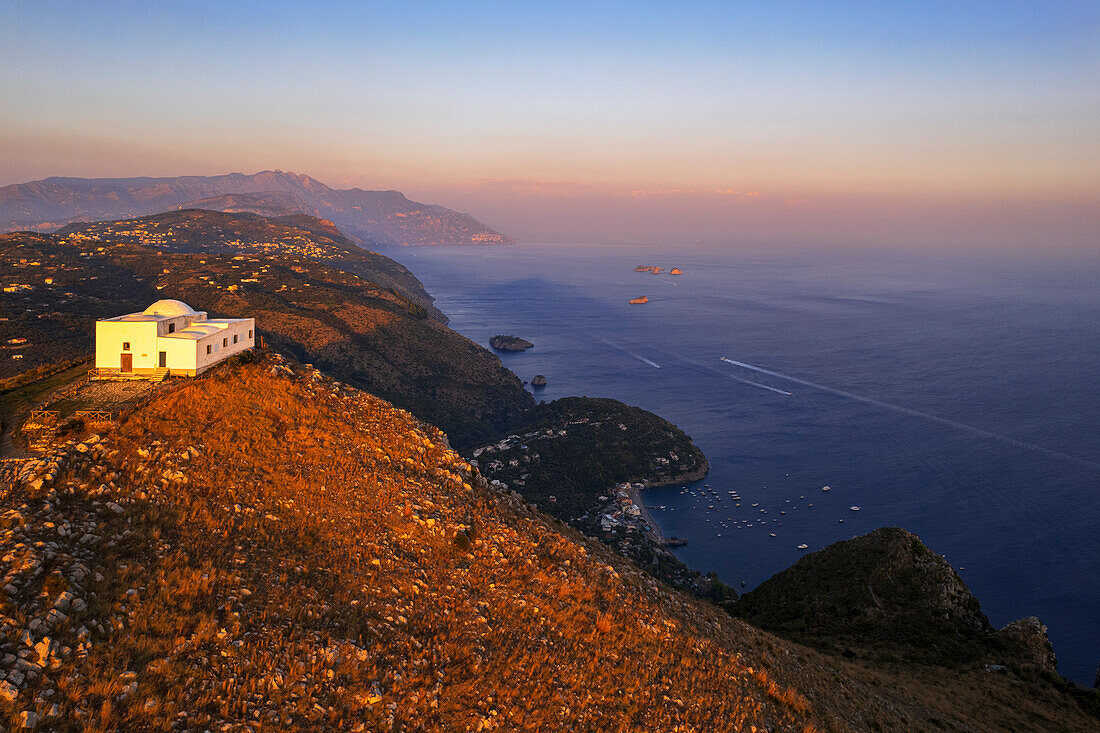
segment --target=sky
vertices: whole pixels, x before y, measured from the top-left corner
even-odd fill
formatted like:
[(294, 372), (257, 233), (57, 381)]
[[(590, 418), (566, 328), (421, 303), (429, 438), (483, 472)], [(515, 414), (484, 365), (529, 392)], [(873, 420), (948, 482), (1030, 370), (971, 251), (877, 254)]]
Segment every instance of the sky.
[(489, 3), (71, 2), (7, 0), (0, 4), (0, 185), (62, 175), (90, 177), (204, 175), (279, 169), (308, 174), (332, 186), (402, 190), (412, 198), (457, 208), (522, 239), (551, 241), (790, 242), (1079, 253), (1100, 251), (1100, 3), (1090, 0), (863, 2), (523, 2)]

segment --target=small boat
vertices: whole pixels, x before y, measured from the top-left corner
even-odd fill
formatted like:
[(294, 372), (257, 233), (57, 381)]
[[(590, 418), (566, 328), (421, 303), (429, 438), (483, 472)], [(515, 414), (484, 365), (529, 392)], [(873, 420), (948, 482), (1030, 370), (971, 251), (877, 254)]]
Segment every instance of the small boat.
[(648, 296), (643, 296), (629, 300), (629, 304), (644, 304), (648, 303)]
[(849, 507), (850, 510), (854, 512), (860, 511), (861, 507), (854, 505)]
[(828, 492), (830, 490), (830, 486), (826, 485), (827, 486), (823, 486), (821, 490), (824, 492)]
[(797, 546), (797, 549), (801, 550), (805, 550), (809, 548), (807, 544), (801, 544)]
[(769, 536), (774, 538), (775, 537), (777, 536), (776, 533), (769, 533)]
[(682, 271), (678, 268), (675, 267), (670, 271), (670, 275), (681, 275)]

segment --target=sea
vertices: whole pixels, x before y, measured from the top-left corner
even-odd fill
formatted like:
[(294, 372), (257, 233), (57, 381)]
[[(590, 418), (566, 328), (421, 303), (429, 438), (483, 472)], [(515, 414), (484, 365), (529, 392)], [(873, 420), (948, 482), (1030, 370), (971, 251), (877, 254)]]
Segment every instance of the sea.
[[(530, 243), (507, 246), (404, 248), (385, 251), (415, 272), (457, 331), (485, 347), (493, 334), (517, 335), (536, 344), (529, 352), (500, 354), (504, 364), (526, 381), (542, 373), (548, 385), (533, 392), (540, 401), (579, 395), (615, 398), (657, 413), (680, 426), (708, 456), (712, 470), (703, 482), (646, 491), (644, 497), (663, 533), (689, 541), (676, 555), (694, 569), (713, 572), (739, 591), (749, 590), (808, 553), (884, 526), (904, 526), (955, 566), (995, 626), (1035, 615), (1047, 626), (1064, 676), (1091, 687), (1100, 654), (1100, 266), (986, 257), (748, 252), (715, 247)], [(659, 275), (634, 271), (639, 264), (665, 268)]]

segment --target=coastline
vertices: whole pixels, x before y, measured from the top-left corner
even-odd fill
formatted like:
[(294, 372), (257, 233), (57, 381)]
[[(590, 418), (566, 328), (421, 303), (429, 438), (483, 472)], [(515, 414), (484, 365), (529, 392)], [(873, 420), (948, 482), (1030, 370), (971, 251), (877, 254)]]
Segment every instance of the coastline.
[(635, 487), (632, 483), (629, 492), (630, 497), (634, 504), (638, 507), (642, 517), (648, 527), (648, 531), (652, 540), (662, 546), (664, 542), (664, 536), (657, 523), (642, 499), (642, 490)]
[(666, 539), (656, 520), (643, 501), (642, 495), (645, 489), (659, 488), (676, 484), (687, 484), (701, 480), (709, 473), (710, 465), (700, 448), (699, 453), (702, 463), (701, 467), (696, 470), (673, 479), (663, 481), (651, 482), (647, 480), (640, 482), (644, 485), (643, 489), (635, 489), (633, 481), (629, 492), (631, 499), (639, 509), (643, 518), (650, 529), (651, 538), (663, 547)]

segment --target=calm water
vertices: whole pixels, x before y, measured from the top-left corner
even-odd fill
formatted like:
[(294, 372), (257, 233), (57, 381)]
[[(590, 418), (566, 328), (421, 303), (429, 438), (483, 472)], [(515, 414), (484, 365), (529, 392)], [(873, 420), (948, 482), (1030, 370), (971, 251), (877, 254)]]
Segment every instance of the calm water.
[[(700, 499), (675, 487), (646, 493), (663, 531), (690, 540), (678, 554), (690, 567), (716, 571), (728, 584), (750, 588), (799, 559), (803, 542), (811, 551), (882, 526), (903, 525), (956, 566), (996, 626), (1032, 614), (1048, 625), (1063, 675), (1090, 686), (1100, 657), (1100, 294), (1096, 271), (1017, 265), (742, 257), (658, 247), (519, 245), (513, 247), (406, 249), (388, 252), (415, 271), (459, 332), (484, 345), (495, 333), (516, 334), (537, 344), (528, 353), (503, 355), (504, 363), (526, 380), (541, 372), (549, 381), (540, 399), (577, 395), (614, 397), (665, 416), (690, 434), (712, 462), (707, 482), (724, 500)], [(638, 263), (681, 267), (682, 277), (634, 273)], [(648, 305), (628, 306), (627, 299), (645, 294)], [(721, 357), (768, 370), (771, 374), (721, 361)], [(743, 498), (735, 508), (729, 489)]]

